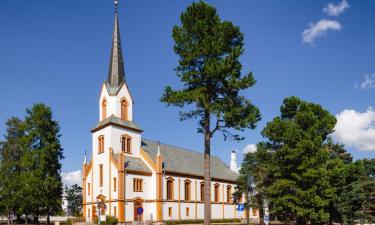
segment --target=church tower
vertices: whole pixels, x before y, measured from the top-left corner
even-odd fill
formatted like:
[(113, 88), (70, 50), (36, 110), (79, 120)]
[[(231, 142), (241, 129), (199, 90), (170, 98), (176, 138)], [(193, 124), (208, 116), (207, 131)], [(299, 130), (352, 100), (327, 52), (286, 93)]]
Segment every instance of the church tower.
[(84, 202), (91, 202), (91, 206), (84, 207), (85, 216), (93, 219), (100, 215), (97, 204), (105, 205), (102, 215), (115, 215), (121, 223), (125, 221), (124, 209), (125, 205), (124, 187), (125, 181), (125, 157), (140, 157), (141, 139), (142, 130), (133, 122), (133, 100), (125, 79), (124, 58), (123, 58), (120, 34), (118, 14), (118, 2), (115, 0), (115, 9), (114, 24), (108, 74), (107, 80), (103, 82), (98, 103), (99, 107), (99, 120), (96, 126), (91, 130), (92, 134), (92, 159), (90, 164), (84, 164), (83, 169), (84, 180), (83, 181), (86, 190)]

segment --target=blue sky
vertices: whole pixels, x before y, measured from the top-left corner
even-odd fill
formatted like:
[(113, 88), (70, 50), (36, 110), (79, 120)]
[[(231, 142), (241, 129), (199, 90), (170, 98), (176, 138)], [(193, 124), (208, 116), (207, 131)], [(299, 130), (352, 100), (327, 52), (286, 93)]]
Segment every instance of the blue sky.
[[(223, 19), (228, 20), (239, 26), (245, 37), (245, 52), (241, 59), (244, 72), (253, 71), (258, 84), (243, 93), (261, 109), (262, 120), (256, 129), (244, 132), (245, 140), (239, 143), (231, 141), (224, 142), (221, 135), (217, 134), (212, 141), (213, 153), (229, 163), (230, 150), (237, 149), (240, 156), (245, 146), (262, 140), (260, 132), (267, 122), (279, 114), (279, 108), (284, 98), (292, 95), (320, 104), (341, 120), (336, 139), (346, 143), (354, 158), (375, 157), (375, 151), (375, 32), (375, 1), (368, 0), (343, 2), (339, 0), (326, 1), (320, 0), (282, 1), (218, 0), (208, 2), (214, 5)], [(91, 152), (91, 135), (89, 131), (98, 121), (98, 99), (101, 85), (107, 74), (113, 24), (113, 4), (111, 0), (74, 0), (54, 1), (0, 0), (0, 93), (2, 100), (0, 107), (0, 136), (4, 134), (4, 121), (11, 116), (24, 116), (26, 108), (37, 102), (42, 102), (52, 107), (56, 120), (60, 123), (64, 150), (63, 171), (67, 172), (80, 169), (84, 151)], [(173, 51), (172, 27), (179, 22), (180, 13), (193, 1), (121, 0), (120, 5), (120, 25), (125, 61), (126, 79), (135, 101), (135, 120), (144, 131), (143, 137), (196, 150), (202, 149), (203, 137), (196, 133), (197, 121), (179, 122), (176, 108), (167, 108), (159, 101), (163, 88), (168, 84), (177, 87), (179, 83), (174, 71), (177, 64), (177, 58)], [(336, 11), (327, 9), (330, 2)]]

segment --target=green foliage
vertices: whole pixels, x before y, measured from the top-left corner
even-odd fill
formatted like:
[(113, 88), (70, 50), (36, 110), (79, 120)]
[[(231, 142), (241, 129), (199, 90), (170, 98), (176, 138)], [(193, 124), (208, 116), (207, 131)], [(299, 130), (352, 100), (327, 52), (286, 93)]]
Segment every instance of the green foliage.
[(244, 184), (241, 177), (248, 176), (254, 177), (257, 192), (256, 196), (259, 203), (267, 201), (272, 214), (282, 221), (293, 221), (297, 224), (317, 224), (334, 223), (353, 224), (357, 222), (371, 222), (374, 216), (374, 205), (373, 200), (375, 195), (374, 166), (369, 160), (358, 161), (352, 162), (352, 157), (345, 149), (343, 145), (334, 142), (328, 137), (332, 133), (336, 122), (335, 117), (319, 105), (303, 101), (296, 97), (290, 97), (285, 99), (281, 108), (281, 115), (269, 122), (261, 133), (268, 141), (258, 143), (256, 152), (246, 154), (240, 172), (239, 185)]
[(27, 115), (23, 121), (16, 118), (12, 118), (7, 121), (7, 132), (4, 143), (1, 145), (0, 184), (0, 194), (1, 196), (0, 205), (4, 205), (5, 213), (14, 212), (20, 215), (34, 215), (36, 219), (40, 215), (50, 215), (58, 213), (61, 208), (62, 185), (60, 173), (61, 171), (61, 165), (60, 160), (63, 159), (62, 150), (59, 140), (60, 135), (58, 123), (52, 119), (52, 112), (50, 108), (42, 104), (35, 104), (31, 109), (27, 109)]
[[(184, 87), (179, 90), (174, 90), (171, 86), (166, 87), (163, 95), (161, 101), (167, 104), (179, 107), (190, 106), (188, 111), (180, 111), (180, 119), (183, 120), (194, 118), (199, 120), (198, 132), (208, 134), (211, 136), (218, 130), (222, 131), (226, 138), (229, 135), (235, 139), (241, 139), (240, 135), (232, 134), (229, 129), (242, 130), (245, 128), (255, 128), (256, 124), (260, 119), (260, 114), (258, 109), (247, 99), (239, 94), (239, 92), (255, 85), (255, 80), (251, 72), (241, 77), (242, 66), (238, 59), (243, 53), (243, 35), (238, 27), (227, 21), (222, 21), (218, 15), (216, 9), (204, 2), (200, 1), (191, 5), (181, 15), (181, 26), (176, 26), (173, 28), (174, 50), (179, 57), (179, 66), (176, 67), (177, 74)], [(210, 131), (211, 119), (216, 119), (213, 124), (213, 128)]]
[[(165, 221), (165, 225), (170, 225), (187, 224), (203, 224), (204, 221), (200, 219), (196, 219), (198, 220), (171, 220)], [(211, 222), (214, 223), (238, 223), (242, 221), (239, 219), (212, 219)]]
[(66, 197), (68, 204), (68, 211), (69, 215), (76, 216), (80, 216), (82, 212), (82, 203), (83, 199), (82, 194), (82, 187), (76, 184), (75, 184), (69, 188), (67, 186), (65, 191)]
[(249, 100), (239, 93), (255, 85), (255, 80), (251, 72), (245, 75), (241, 74), (242, 66), (239, 60), (244, 51), (243, 35), (238, 27), (227, 21), (222, 21), (217, 13), (216, 9), (202, 0), (191, 4), (181, 15), (181, 25), (174, 26), (172, 35), (175, 42), (174, 49), (179, 58), (179, 64), (175, 70), (182, 84), (182, 89), (173, 89), (170, 85), (166, 87), (160, 100), (168, 106), (176, 106), (180, 108), (180, 120), (194, 119), (198, 120), (199, 124), (197, 131), (204, 134), (204, 175), (206, 184), (204, 192), (205, 198), (205, 224), (209, 224), (211, 216), (210, 197), (210, 163), (211, 139), (217, 131), (224, 135), (224, 139), (231, 138), (235, 140), (243, 140), (241, 136), (232, 131), (242, 131), (247, 128), (254, 129), (261, 116), (259, 110)]
[[(104, 224), (111, 225), (117, 225), (118, 223), (118, 219), (116, 217), (110, 216), (106, 216), (106, 221), (102, 221), (101, 220), (100, 225), (106, 225)], [(98, 218), (95, 218), (93, 221), (94, 224), (98, 224)]]

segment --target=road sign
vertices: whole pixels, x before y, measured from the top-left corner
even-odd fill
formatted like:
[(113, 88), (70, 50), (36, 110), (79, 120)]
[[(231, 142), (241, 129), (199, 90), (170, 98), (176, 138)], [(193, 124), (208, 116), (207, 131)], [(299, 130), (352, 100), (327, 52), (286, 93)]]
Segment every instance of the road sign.
[(237, 211), (244, 211), (245, 207), (245, 205), (243, 204), (238, 204), (237, 209)]
[(143, 211), (144, 211), (142, 207), (138, 207), (137, 209), (137, 213), (138, 215), (142, 215)]
[(264, 215), (264, 223), (267, 225), (269, 224), (270, 220), (269, 219), (269, 215)]

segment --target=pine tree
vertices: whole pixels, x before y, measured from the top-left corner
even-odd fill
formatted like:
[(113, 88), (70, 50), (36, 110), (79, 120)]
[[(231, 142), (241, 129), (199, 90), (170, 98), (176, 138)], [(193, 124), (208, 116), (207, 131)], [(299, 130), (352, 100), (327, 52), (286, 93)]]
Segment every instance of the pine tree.
[(10, 222), (9, 218), (11, 214), (16, 213), (20, 213), (19, 210), (22, 200), (19, 191), (21, 187), (21, 182), (20, 178), (21, 174), (21, 158), (23, 154), (23, 147), (21, 139), (24, 135), (23, 122), (18, 118), (14, 117), (6, 120), (6, 130), (5, 141), (1, 144), (0, 149), (0, 204), (3, 212), (7, 215), (8, 219), (8, 225)]
[[(59, 138), (61, 136), (59, 132), (60, 129), (58, 123), (53, 118), (51, 109), (43, 104), (35, 104), (31, 109), (27, 109), (27, 114), (25, 118), (25, 129), (27, 142), (29, 146), (29, 150), (25, 155), (25, 159), (24, 161), (28, 175), (33, 178), (28, 179), (30, 186), (34, 187), (35, 193), (28, 193), (34, 197), (31, 198), (35, 216), (46, 213), (47, 217), (47, 223), (49, 224), (50, 215), (55, 214), (61, 210), (62, 196), (61, 165), (61, 161), (63, 158), (63, 150), (60, 144)], [(39, 199), (37, 202), (34, 200)]]
[(183, 89), (175, 90), (169, 86), (165, 88), (161, 101), (165, 102), (168, 106), (173, 105), (181, 108), (186, 107), (187, 111), (180, 111), (180, 120), (195, 119), (199, 120), (198, 132), (203, 133), (204, 139), (204, 225), (210, 224), (211, 215), (210, 164), (211, 140), (216, 131), (222, 131), (225, 139), (229, 137), (239, 141), (244, 138), (232, 132), (234, 130), (242, 131), (246, 128), (254, 129), (260, 118), (259, 110), (248, 99), (240, 95), (240, 91), (245, 90), (255, 84), (255, 80), (251, 72), (241, 77), (242, 66), (239, 59), (243, 52), (243, 35), (238, 27), (229, 22), (221, 20), (215, 8), (202, 1), (191, 4), (181, 15), (181, 26), (173, 27), (174, 51), (179, 57), (179, 64), (176, 68), (177, 75), (183, 84)]
[(70, 187), (71, 188), (66, 187), (65, 193), (68, 204), (68, 214), (71, 215), (76, 216), (80, 216), (82, 212), (82, 203), (83, 199), (82, 192), (82, 187), (76, 184), (75, 184)]
[(261, 146), (271, 153), (272, 157), (269, 163), (274, 165), (269, 167), (266, 190), (267, 197), (271, 211), (279, 219), (287, 221), (294, 221), (298, 224), (321, 224), (326, 223), (329, 219), (329, 214), (327, 208), (335, 193), (335, 189), (331, 185), (328, 179), (329, 175), (326, 168), (326, 164), (329, 160), (329, 153), (324, 145), (328, 135), (332, 133), (336, 122), (335, 117), (319, 105), (303, 101), (296, 97), (290, 97), (285, 99), (281, 108), (281, 115), (275, 118), (267, 124), (262, 133), (264, 137), (268, 138), (268, 142), (262, 143)]

